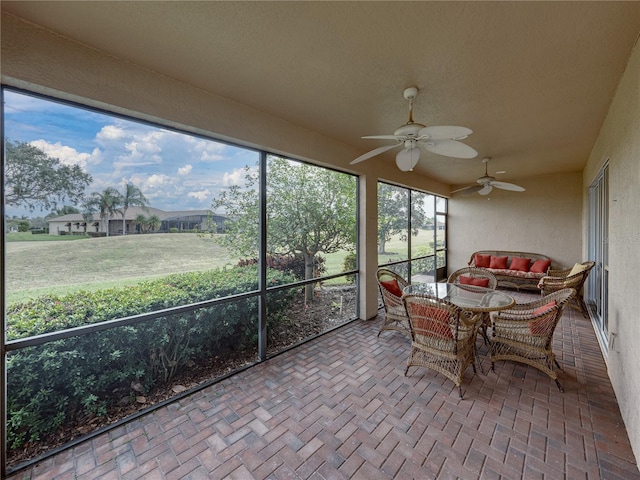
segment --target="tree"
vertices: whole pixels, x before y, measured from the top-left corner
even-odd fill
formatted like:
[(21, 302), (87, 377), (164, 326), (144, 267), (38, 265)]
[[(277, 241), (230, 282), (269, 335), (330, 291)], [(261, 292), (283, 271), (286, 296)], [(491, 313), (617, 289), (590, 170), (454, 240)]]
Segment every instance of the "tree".
[(134, 221), (139, 227), (140, 234), (141, 233), (147, 233), (147, 218), (142, 214), (138, 214), (134, 220)]
[[(303, 257), (305, 264), (305, 280), (314, 277), (314, 259), (319, 252), (327, 254), (342, 250), (354, 250), (356, 237), (356, 183), (354, 177), (322, 168), (270, 156), (268, 165), (267, 186), (267, 252), (272, 255), (298, 254)], [(257, 170), (245, 167), (245, 187), (233, 186), (213, 200), (212, 211), (223, 210), (227, 217), (225, 227), (227, 234), (215, 238), (223, 245), (242, 256), (256, 257), (258, 252), (259, 230), (258, 175)], [(306, 297), (309, 302), (313, 299), (313, 284), (306, 288)]]
[(147, 223), (151, 232), (152, 232), (160, 228), (162, 222), (158, 216), (156, 215), (152, 215), (147, 219)]
[(139, 225), (141, 233), (148, 233), (157, 230), (161, 226), (161, 222), (160, 218), (156, 215), (151, 215), (149, 218), (142, 214), (136, 215), (135, 222)]
[(140, 189), (132, 183), (130, 182), (126, 184), (124, 193), (121, 196), (121, 204), (122, 208), (120, 210), (122, 214), (123, 223), (122, 232), (124, 236), (126, 233), (126, 219), (125, 217), (127, 209), (132, 206), (147, 207), (147, 201)]
[(24, 205), (32, 212), (37, 206), (45, 209), (56, 208), (59, 202), (68, 201), (72, 203), (78, 203), (83, 199), (85, 187), (91, 183), (92, 177), (77, 165), (63, 165), (59, 159), (50, 157), (42, 150), (25, 142), (13, 142), (6, 139), (5, 144), (6, 151), (5, 166), (5, 205), (10, 206)]
[(60, 208), (57, 208), (51, 211), (45, 218), (49, 218), (61, 216), (69, 214), (77, 214), (81, 213), (80, 209), (77, 208), (73, 206), (65, 205)]
[(121, 211), (120, 207), (122, 204), (122, 195), (114, 188), (110, 187), (100, 192), (94, 192), (89, 198), (85, 205), (88, 213), (98, 212), (100, 217), (101, 227), (108, 237), (109, 235), (109, 219), (112, 215)]
[[(412, 202), (411, 210), (409, 207), (409, 189), (394, 186), (382, 182), (378, 184), (378, 253), (382, 254), (386, 253), (385, 247), (387, 242), (390, 241), (393, 235), (399, 235), (402, 241), (406, 241), (408, 234), (408, 221), (410, 214), (412, 219), (412, 230), (411, 234), (415, 237), (418, 233), (418, 229), (423, 227), (425, 215), (424, 202)], [(416, 192), (415, 195), (423, 195)]]

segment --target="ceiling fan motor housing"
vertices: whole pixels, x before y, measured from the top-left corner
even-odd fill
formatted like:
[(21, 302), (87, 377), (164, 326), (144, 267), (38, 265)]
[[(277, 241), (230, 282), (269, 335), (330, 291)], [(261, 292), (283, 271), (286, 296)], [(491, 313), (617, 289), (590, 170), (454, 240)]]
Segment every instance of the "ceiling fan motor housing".
[(426, 126), (419, 123), (413, 123), (413, 122), (404, 125), (395, 130), (394, 135), (396, 136), (400, 136), (419, 137), (419, 131)]
[(486, 184), (490, 182), (495, 180), (495, 177), (490, 176), (486, 175), (486, 176), (481, 177), (476, 180), (478, 184)]

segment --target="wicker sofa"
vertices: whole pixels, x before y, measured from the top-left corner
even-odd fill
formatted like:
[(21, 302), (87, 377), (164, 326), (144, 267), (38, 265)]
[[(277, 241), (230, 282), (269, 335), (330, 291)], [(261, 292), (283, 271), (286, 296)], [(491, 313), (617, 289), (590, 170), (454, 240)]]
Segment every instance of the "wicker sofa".
[(498, 286), (501, 287), (520, 289), (527, 289), (539, 292), (538, 282), (542, 277), (546, 275), (552, 264), (552, 260), (547, 256), (535, 253), (525, 252), (483, 250), (472, 253), (468, 265), (480, 268), (485, 268), (492, 272), (498, 280)]

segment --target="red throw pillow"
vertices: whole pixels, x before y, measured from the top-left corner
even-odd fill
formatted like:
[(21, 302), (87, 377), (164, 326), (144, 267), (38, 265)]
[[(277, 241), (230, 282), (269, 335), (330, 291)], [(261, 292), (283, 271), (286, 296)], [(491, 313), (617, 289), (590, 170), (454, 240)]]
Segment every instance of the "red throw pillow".
[(488, 287), (489, 283), (489, 278), (475, 278), (467, 276), (463, 276), (458, 277), (459, 283), (462, 284), (478, 286), (483, 287)]
[(548, 268), (551, 264), (551, 260), (536, 260), (531, 266), (529, 271), (533, 273), (546, 273)]
[(398, 297), (401, 297), (403, 293), (396, 279), (394, 277), (394, 279), (387, 281), (381, 281), (380, 284), (388, 291), (394, 295)]
[(487, 255), (475, 254), (474, 261), (474, 263), (475, 267), (479, 267), (488, 268), (490, 265), (491, 256)]
[[(533, 335), (542, 335), (546, 333), (548, 324), (551, 318), (547, 317), (543, 317), (541, 318), (530, 322), (529, 326), (530, 330)], [(534, 310), (533, 315), (535, 316), (540, 315), (546, 313), (550, 310), (557, 305), (557, 300), (552, 301)]]
[(530, 263), (530, 259), (526, 258), (518, 257), (513, 257), (509, 268), (511, 270), (515, 270), (519, 271), (528, 272), (529, 270)]
[(506, 269), (507, 261), (508, 257), (506, 256), (492, 256), (491, 255), (489, 268), (494, 269)]
[(435, 337), (449, 339), (454, 339), (453, 334), (449, 326), (449, 311), (444, 309), (425, 305), (420, 305), (411, 303), (409, 306), (409, 313), (413, 327), (416, 329), (418, 334)]

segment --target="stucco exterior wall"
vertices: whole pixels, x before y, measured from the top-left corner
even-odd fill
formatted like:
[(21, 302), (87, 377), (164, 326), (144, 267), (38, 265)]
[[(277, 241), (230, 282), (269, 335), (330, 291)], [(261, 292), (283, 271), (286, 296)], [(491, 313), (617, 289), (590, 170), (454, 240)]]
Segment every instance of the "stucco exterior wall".
[[(637, 42), (585, 169), (583, 179), (585, 189), (591, 184), (605, 161), (609, 160), (609, 287), (609, 308), (608, 312), (609, 332), (609, 350), (606, 360), (610, 376), (636, 459), (640, 460), (640, 352), (637, 343), (640, 339), (640, 301), (637, 278), (640, 266), (640, 46)], [(583, 200), (586, 206), (588, 197), (585, 191)]]
[(525, 188), (526, 192), (512, 192), (495, 189), (487, 196), (475, 195), (455, 197), (449, 200), (449, 240), (448, 273), (467, 265), (470, 255), (477, 250), (503, 250), (529, 252), (546, 255), (553, 259), (555, 266), (571, 266), (577, 262), (583, 261), (582, 254), (581, 222), (582, 214), (582, 177), (580, 171), (561, 174), (508, 180)]

